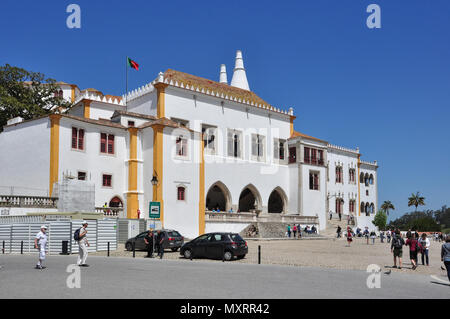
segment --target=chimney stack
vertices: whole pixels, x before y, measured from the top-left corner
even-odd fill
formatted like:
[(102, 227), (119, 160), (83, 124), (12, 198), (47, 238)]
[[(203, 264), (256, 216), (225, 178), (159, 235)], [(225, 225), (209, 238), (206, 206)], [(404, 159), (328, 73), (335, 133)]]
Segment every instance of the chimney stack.
[(231, 83), (231, 86), (237, 87), (243, 89), (250, 91), (249, 85), (247, 79), (243, 61), (242, 53), (239, 49), (236, 54), (235, 67)]
[(227, 75), (226, 68), (225, 64), (223, 64), (221, 65), (220, 74), (220, 83), (228, 84), (227, 79)]

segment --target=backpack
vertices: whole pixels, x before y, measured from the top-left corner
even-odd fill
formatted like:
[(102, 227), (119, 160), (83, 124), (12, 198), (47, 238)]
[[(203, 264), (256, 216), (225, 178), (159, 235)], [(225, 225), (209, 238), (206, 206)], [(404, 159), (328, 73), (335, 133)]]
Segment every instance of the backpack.
[(74, 239), (75, 241), (79, 241), (80, 239), (80, 232), (81, 228), (80, 228), (76, 230), (74, 234)]
[(397, 248), (399, 249), (403, 247), (402, 239), (399, 237), (395, 237), (393, 246), (395, 247), (393, 248)]

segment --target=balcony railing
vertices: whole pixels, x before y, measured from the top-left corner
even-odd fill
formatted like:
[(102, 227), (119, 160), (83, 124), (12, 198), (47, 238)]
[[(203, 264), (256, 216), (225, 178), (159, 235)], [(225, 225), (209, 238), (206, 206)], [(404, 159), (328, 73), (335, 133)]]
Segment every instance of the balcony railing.
[(57, 208), (58, 198), (47, 197), (31, 196), (26, 196), (4, 195), (0, 195), (0, 207), (14, 207), (37, 208)]
[(309, 158), (305, 157), (304, 159), (304, 163), (306, 164), (322, 166), (324, 165), (324, 163), (323, 159)]
[(241, 222), (245, 223), (258, 222), (272, 222), (293, 223), (306, 224), (310, 225), (314, 224), (318, 224), (318, 217), (314, 216), (287, 215), (285, 214), (263, 214), (255, 212), (236, 213), (224, 212), (216, 212), (206, 211), (205, 214), (206, 218), (204, 219), (208, 222)]

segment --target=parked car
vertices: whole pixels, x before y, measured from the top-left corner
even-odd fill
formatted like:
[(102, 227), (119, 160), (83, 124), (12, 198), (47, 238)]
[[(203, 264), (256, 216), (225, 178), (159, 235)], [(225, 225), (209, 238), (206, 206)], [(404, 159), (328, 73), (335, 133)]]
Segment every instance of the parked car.
[[(170, 249), (175, 252), (181, 247), (183, 246), (184, 242), (184, 238), (178, 231), (169, 229), (162, 229), (161, 231), (165, 233), (166, 239), (163, 244), (163, 249)], [(133, 251), (133, 243), (135, 243), (135, 250), (146, 250), (146, 245), (144, 239), (148, 232), (148, 230), (139, 234), (135, 237), (128, 239), (125, 244), (126, 251)], [(153, 231), (156, 240), (157, 230)]]
[(194, 258), (200, 258), (221, 259), (223, 258), (228, 261), (236, 257), (239, 259), (243, 259), (248, 252), (247, 242), (237, 233), (209, 233), (200, 236), (191, 241), (186, 243), (181, 247), (180, 252), (181, 255), (188, 259)]

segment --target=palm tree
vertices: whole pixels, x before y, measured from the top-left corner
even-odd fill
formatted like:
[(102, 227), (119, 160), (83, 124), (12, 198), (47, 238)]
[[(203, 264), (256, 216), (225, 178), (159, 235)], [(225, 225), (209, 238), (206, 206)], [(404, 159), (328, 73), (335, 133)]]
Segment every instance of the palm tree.
[(424, 206), (425, 204), (424, 199), (425, 201), (425, 197), (422, 196), (421, 197), (419, 192), (416, 192), (416, 194), (413, 193), (408, 199), (408, 207), (413, 206), (415, 206), (416, 210), (415, 210), (417, 213), (417, 207), (420, 206)]
[(388, 216), (389, 216), (389, 209), (395, 210), (395, 208), (393, 204), (392, 205), (391, 201), (387, 200), (388, 201), (383, 201), (385, 202), (381, 205), (381, 209), (385, 211)]

